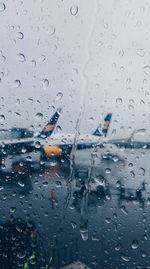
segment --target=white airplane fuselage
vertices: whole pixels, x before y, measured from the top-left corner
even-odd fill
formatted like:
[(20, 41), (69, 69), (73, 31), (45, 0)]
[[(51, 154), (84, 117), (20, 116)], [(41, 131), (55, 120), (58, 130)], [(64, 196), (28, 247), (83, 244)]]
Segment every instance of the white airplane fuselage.
[[(46, 139), (44, 143), (47, 145), (51, 146), (72, 145), (75, 143), (76, 138), (76, 134), (69, 134), (61, 133), (59, 134), (54, 134), (50, 136), (50, 137)], [(79, 134), (77, 137), (77, 145), (95, 145), (100, 143), (105, 142), (105, 141), (104, 137), (100, 136), (101, 137), (87, 134)]]
[(58, 156), (60, 156), (65, 155), (70, 153), (73, 147), (74, 144), (77, 149), (84, 149), (97, 147), (101, 149), (97, 150), (99, 151), (102, 159), (107, 159), (107, 157), (114, 159), (114, 157), (118, 157), (115, 159), (117, 160), (117, 158), (123, 160), (125, 157), (120, 151), (120, 150), (117, 146), (110, 143), (107, 143), (108, 139), (102, 136), (98, 136), (86, 134), (79, 134), (76, 140), (76, 134), (70, 134), (61, 133), (57, 134), (52, 135), (44, 141), (44, 143), (43, 147), (45, 151), (47, 157)]

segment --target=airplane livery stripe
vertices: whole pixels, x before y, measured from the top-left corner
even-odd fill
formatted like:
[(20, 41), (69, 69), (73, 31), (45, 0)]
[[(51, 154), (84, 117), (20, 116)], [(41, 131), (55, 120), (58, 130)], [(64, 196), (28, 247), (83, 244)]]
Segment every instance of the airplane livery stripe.
[(104, 124), (102, 130), (108, 129), (109, 127), (110, 121), (108, 121), (104, 122)]
[(47, 132), (51, 131), (55, 128), (55, 124), (51, 125), (53, 124), (48, 124), (50, 125), (47, 125), (43, 131), (43, 132)]

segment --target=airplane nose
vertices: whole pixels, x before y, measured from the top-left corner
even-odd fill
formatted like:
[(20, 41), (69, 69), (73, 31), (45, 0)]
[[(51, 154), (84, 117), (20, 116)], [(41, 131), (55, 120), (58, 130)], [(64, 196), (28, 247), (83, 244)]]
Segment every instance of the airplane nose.
[(44, 146), (44, 151), (45, 157), (50, 158), (54, 157), (58, 157), (62, 155), (62, 149), (56, 146)]

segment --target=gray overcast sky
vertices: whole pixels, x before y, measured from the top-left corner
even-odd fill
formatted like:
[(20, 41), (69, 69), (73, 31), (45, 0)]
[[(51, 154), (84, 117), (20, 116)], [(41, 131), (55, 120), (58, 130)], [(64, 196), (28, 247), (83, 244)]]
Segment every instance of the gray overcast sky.
[[(0, 100), (0, 115), (5, 114), (5, 121), (1, 116), (1, 124), (8, 128), (14, 125), (28, 127), (32, 125), (39, 131), (39, 124), (43, 125), (54, 111), (52, 106), (64, 108), (60, 123), (63, 131), (74, 132), (83, 94), (85, 107), (81, 123), (81, 132), (92, 132), (107, 112), (113, 112), (113, 120), (109, 135), (116, 129), (116, 137), (129, 135), (134, 128), (149, 128), (150, 60), (150, 2), (145, 0), (107, 0), (103, 1), (97, 0), (90, 1), (82, 0), (29, 0), (23, 1), (5, 0), (0, 3), (0, 19), (1, 23), (0, 34), (1, 38), (0, 47), (0, 95), (5, 98)], [(43, 113), (43, 118), (35, 117), (38, 112)], [(4, 12), (2, 2), (6, 7)]]

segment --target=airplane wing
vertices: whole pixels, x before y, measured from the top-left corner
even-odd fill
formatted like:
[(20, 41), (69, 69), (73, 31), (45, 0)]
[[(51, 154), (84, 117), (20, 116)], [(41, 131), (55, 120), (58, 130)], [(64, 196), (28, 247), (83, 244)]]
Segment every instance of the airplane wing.
[(54, 114), (46, 125), (42, 130), (38, 136), (34, 136), (34, 133), (29, 131), (28, 129), (22, 128), (14, 128), (7, 130), (0, 130), (0, 155), (4, 155), (3, 156), (10, 154), (19, 154), (25, 150), (30, 152), (36, 149), (35, 142), (39, 141), (40, 139), (44, 139), (50, 136), (53, 132), (57, 122), (61, 113), (61, 109), (58, 109)]

